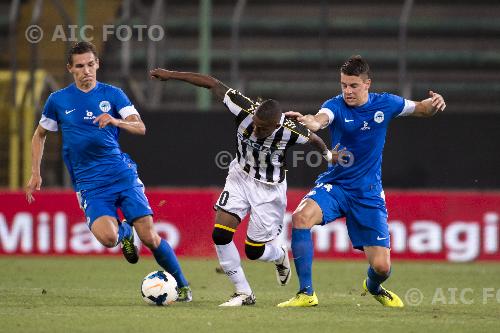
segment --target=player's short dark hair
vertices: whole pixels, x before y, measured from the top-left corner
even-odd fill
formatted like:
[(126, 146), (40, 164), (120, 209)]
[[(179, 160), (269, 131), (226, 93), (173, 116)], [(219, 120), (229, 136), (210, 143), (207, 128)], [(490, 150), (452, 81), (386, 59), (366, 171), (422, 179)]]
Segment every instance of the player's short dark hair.
[(341, 67), (341, 73), (350, 76), (355, 76), (366, 75), (370, 80), (372, 77), (372, 73), (369, 64), (359, 55), (352, 55)]
[(75, 43), (68, 52), (67, 62), (69, 65), (73, 65), (73, 60), (72, 56), (75, 54), (84, 54), (89, 52), (93, 53), (96, 59), (98, 58), (96, 47), (92, 43), (84, 41), (80, 41), (80, 42)]
[(275, 100), (271, 99), (267, 99), (260, 104), (255, 113), (256, 116), (260, 119), (264, 121), (273, 120), (279, 119), (281, 117), (282, 111), (279, 103)]

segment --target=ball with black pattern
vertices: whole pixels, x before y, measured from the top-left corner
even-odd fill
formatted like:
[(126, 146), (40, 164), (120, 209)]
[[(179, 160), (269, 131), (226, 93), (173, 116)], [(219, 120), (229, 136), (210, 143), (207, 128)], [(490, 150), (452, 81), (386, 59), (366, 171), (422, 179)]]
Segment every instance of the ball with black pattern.
[(163, 306), (164, 305), (169, 305), (175, 302), (178, 296), (178, 292), (177, 283), (175, 279), (172, 275), (167, 272), (163, 271), (155, 271), (148, 274), (143, 280), (141, 286), (141, 292), (142, 296), (146, 303), (153, 305)]

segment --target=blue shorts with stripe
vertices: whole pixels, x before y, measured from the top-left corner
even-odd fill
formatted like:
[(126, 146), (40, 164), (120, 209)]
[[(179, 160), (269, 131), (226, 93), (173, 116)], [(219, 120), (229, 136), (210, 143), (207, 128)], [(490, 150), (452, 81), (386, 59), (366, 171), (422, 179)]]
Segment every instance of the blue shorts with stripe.
[(144, 191), (144, 186), (141, 180), (136, 175), (123, 178), (108, 186), (94, 189), (81, 191), (81, 205), (85, 213), (88, 226), (91, 228), (95, 220), (102, 216), (115, 216), (118, 220), (118, 215), (117, 210), (120, 209), (128, 223), (132, 225), (135, 220), (141, 217), (154, 214), (150, 206)]
[(321, 208), (323, 215), (322, 225), (332, 222), (339, 218), (346, 217), (346, 225), (350, 239), (354, 248), (362, 250), (364, 246), (379, 246), (390, 248), (390, 237), (387, 220), (387, 212), (383, 190), (381, 185), (372, 185), (367, 191), (357, 192), (345, 190), (342, 186), (324, 183), (320, 183), (304, 197), (314, 200)]

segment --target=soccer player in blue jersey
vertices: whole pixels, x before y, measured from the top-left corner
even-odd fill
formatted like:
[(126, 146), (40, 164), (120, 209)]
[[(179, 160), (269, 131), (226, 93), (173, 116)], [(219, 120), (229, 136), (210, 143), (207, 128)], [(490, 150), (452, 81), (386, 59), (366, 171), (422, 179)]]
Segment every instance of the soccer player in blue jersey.
[[(74, 78), (74, 83), (51, 94), (45, 104), (41, 119), (32, 139), (32, 174), (26, 189), (27, 200), (31, 203), (34, 199), (33, 192), (40, 189), (42, 182), (40, 168), (47, 132), (60, 129), (62, 133), (62, 155), (78, 195), (80, 205), (84, 211), (89, 229), (101, 244), (109, 248), (121, 244), (124, 256), (131, 264), (138, 261), (138, 250), (134, 243), (133, 226), (142, 243), (150, 249), (159, 265), (175, 277), (179, 286), (179, 301), (192, 301), (191, 290), (173, 250), (165, 240), (160, 238), (154, 227), (151, 208), (144, 193), (144, 186), (138, 176), (136, 165), (129, 156), (121, 151), (118, 141), (120, 129), (136, 135), (145, 135), (146, 129), (136, 109), (121, 89), (97, 81), (96, 74), (99, 67), (99, 61), (94, 45), (87, 42), (78, 42), (69, 51), (67, 68)], [(119, 222), (117, 212), (119, 207), (127, 221)]]
[(367, 275), (362, 287), (384, 306), (393, 307), (404, 307), (403, 302), (396, 294), (382, 287), (381, 283), (388, 279), (391, 272), (390, 249), (390, 237), (387, 221), (387, 213), (381, 179), (382, 154), (387, 129), (390, 121), (395, 118), (404, 116), (429, 117), (445, 109), (446, 105), (442, 95), (429, 91), (430, 98), (418, 102), (407, 100), (398, 96), (386, 93), (381, 94), (369, 93), (371, 74), (368, 63), (359, 56), (353, 56), (344, 63), (340, 71), (340, 79), (342, 94), (326, 101), (316, 115), (305, 115), (295, 112), (290, 112), (286, 115), (295, 117), (313, 131), (329, 127), (333, 145), (340, 145), (341, 152), (337, 163), (329, 166), (328, 170), (316, 179), (316, 186), (306, 195), (293, 214), (292, 219), (292, 249), (300, 287), (296, 296), (287, 301), (280, 303), (277, 307), (306, 307), (318, 305), (318, 300), (312, 284), (313, 241), (311, 235), (311, 228), (315, 225), (323, 225), (345, 216), (349, 236), (354, 248), (364, 251), (369, 263)]

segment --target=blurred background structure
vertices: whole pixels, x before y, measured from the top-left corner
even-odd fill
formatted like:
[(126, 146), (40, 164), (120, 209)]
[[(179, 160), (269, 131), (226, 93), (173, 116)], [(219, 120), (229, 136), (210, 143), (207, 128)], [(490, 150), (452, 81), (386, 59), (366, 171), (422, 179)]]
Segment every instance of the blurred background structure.
[[(396, 120), (388, 134), (384, 167), (385, 187), (407, 188), (500, 189), (500, 32), (500, 2), (493, 0), (385, 0), (377, 1), (361, 0), (354, 2), (318, 0), (230, 0), (107, 0), (5, 0), (0, 2), (0, 81), (0, 186), (17, 189), (26, 183), (30, 170), (30, 140), (44, 101), (49, 93), (70, 83), (72, 79), (65, 69), (67, 48), (77, 40), (86, 39), (98, 45), (101, 63), (97, 79), (123, 88), (141, 113), (148, 128), (148, 136), (141, 138), (122, 135), (123, 148), (138, 162), (143, 180), (150, 186), (206, 186), (222, 184), (226, 172), (214, 165), (214, 158), (220, 150), (234, 151), (232, 119), (207, 91), (181, 83), (161, 83), (149, 81), (148, 70), (157, 67), (208, 73), (254, 97), (260, 96), (279, 100), (284, 108), (309, 113), (317, 112), (323, 101), (340, 93), (338, 68), (350, 55), (360, 54), (368, 60), (374, 73), (372, 92), (388, 91), (415, 100), (426, 98), (429, 89), (440, 92), (448, 102), (446, 112), (431, 120)], [(42, 169), (45, 186), (65, 186), (69, 184), (59, 152), (60, 137), (53, 135), (48, 140)], [(311, 168), (299, 163), (289, 175), (289, 186), (308, 187), (325, 165)], [(40, 31), (31, 30), (32, 25), (40, 26)]]

